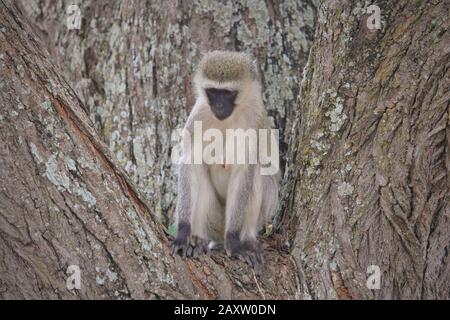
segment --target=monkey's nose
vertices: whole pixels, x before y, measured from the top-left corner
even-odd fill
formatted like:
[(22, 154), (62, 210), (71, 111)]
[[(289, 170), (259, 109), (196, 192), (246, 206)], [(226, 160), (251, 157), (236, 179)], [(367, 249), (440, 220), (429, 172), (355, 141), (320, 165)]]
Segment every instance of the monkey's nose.
[(223, 120), (227, 118), (232, 114), (234, 107), (234, 105), (223, 103), (217, 103), (219, 104), (215, 104), (211, 105), (211, 109), (214, 114), (219, 120)]

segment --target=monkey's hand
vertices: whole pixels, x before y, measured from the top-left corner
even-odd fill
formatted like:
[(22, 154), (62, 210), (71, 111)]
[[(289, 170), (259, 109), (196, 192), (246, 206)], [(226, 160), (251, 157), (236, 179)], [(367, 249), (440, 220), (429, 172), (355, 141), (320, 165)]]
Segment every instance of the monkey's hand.
[(207, 241), (196, 236), (192, 236), (191, 238), (181, 238), (177, 237), (172, 243), (172, 254), (174, 255), (180, 252), (181, 257), (191, 257), (196, 258), (202, 254), (207, 253), (209, 254), (210, 252)]
[(181, 257), (186, 257), (186, 256), (195, 258), (204, 253), (208, 253), (208, 242), (200, 237), (190, 235), (190, 226), (187, 224), (180, 224), (178, 230), (177, 235), (173, 242), (171, 246), (172, 254), (174, 255), (180, 252)]
[(180, 255), (184, 257), (186, 256), (189, 245), (189, 240), (188, 238), (184, 238), (176, 237), (173, 241), (171, 245), (172, 256), (173, 255), (175, 255), (179, 253), (180, 251)]
[(227, 253), (230, 257), (234, 257), (243, 260), (253, 267), (256, 275), (261, 275), (264, 265), (263, 249), (256, 239), (254, 240), (249, 240), (241, 241), (238, 234), (234, 233), (229, 233), (226, 237), (225, 249)]

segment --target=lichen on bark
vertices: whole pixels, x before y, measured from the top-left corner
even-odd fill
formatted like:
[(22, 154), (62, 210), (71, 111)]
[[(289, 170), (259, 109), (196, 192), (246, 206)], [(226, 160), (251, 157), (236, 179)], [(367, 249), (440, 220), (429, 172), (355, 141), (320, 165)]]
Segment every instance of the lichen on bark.
[[(289, 231), (296, 263), (305, 276), (302, 280), (313, 298), (448, 298), (449, 276), (447, 255), (449, 240), (442, 232), (448, 229), (449, 210), (448, 139), (449, 132), (448, 91), (450, 45), (445, 13), (450, 7), (445, 1), (437, 1), (433, 5), (420, 1), (376, 1), (382, 12), (382, 29), (370, 30), (366, 24), (367, 14), (361, 13), (361, 3), (325, 1), (319, 10), (318, 25), (302, 85), (297, 121), (293, 127), (288, 158), (290, 165), (283, 190), (285, 210), (284, 227)], [(381, 269), (382, 283), (380, 290), (369, 291), (366, 285), (367, 269), (370, 265), (377, 265)]]
[[(172, 146), (171, 136), (174, 129), (182, 127), (193, 104), (192, 75), (201, 56), (208, 50), (225, 49), (250, 52), (259, 63), (264, 85), (264, 100), (275, 126), (280, 129), (280, 137), (284, 140), (284, 129), (289, 121), (290, 110), (295, 107), (302, 67), (306, 61), (314, 30), (317, 1), (224, 1), (172, 1), (147, 2), (131, 1), (121, 2), (99, 1), (42, 1), (38, 3), (22, 2), (24, 10), (43, 33), (49, 48), (86, 105), (94, 122), (122, 166), (145, 194), (154, 212), (165, 224), (169, 222), (176, 195), (176, 169), (170, 158)], [(79, 5), (83, 16), (81, 30), (68, 30), (63, 22), (66, 17), (65, 7), (73, 3)], [(282, 143), (283, 156), (287, 146)]]

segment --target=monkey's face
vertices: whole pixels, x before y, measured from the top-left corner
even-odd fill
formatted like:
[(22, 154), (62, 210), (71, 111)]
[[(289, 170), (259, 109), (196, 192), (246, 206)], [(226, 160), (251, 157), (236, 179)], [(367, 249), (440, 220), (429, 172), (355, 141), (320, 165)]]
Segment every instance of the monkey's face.
[(208, 98), (209, 104), (211, 109), (213, 113), (219, 120), (223, 120), (229, 117), (232, 113), (235, 107), (235, 101), (239, 91), (222, 89), (212, 88), (206, 88), (205, 91)]

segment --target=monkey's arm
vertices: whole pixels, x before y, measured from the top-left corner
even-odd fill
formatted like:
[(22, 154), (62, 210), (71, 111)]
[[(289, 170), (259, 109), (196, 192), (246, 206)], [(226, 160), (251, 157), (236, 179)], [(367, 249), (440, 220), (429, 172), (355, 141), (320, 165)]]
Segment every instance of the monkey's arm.
[(261, 273), (263, 266), (263, 254), (262, 249), (256, 238), (258, 230), (258, 223), (261, 207), (261, 193), (259, 192), (261, 180), (256, 176), (257, 167), (254, 165), (250, 165), (238, 169), (236, 173), (231, 177), (231, 182), (229, 186), (229, 196), (227, 199), (226, 218), (225, 246), (227, 253), (231, 256), (243, 257), (247, 262), (253, 266), (257, 274)]
[(191, 190), (189, 182), (189, 177), (190, 171), (189, 164), (181, 163), (179, 168), (178, 181), (178, 191), (176, 208), (175, 217), (176, 217), (177, 233), (176, 237), (172, 244), (172, 249), (173, 253), (177, 253), (180, 249), (183, 256), (185, 256), (187, 252), (189, 245), (189, 240), (191, 233), (191, 223), (190, 223), (192, 207), (191, 204)]
[(215, 213), (220, 213), (218, 206), (219, 205), (214, 193), (213, 188), (209, 180), (207, 169), (204, 165), (182, 164), (179, 169), (179, 176), (178, 193), (176, 213), (177, 235), (172, 244), (172, 250), (173, 254), (180, 252), (182, 256), (189, 256), (196, 257), (204, 253), (209, 253), (208, 242), (208, 234), (213, 233), (208, 231), (208, 220), (208, 215), (213, 219)]

